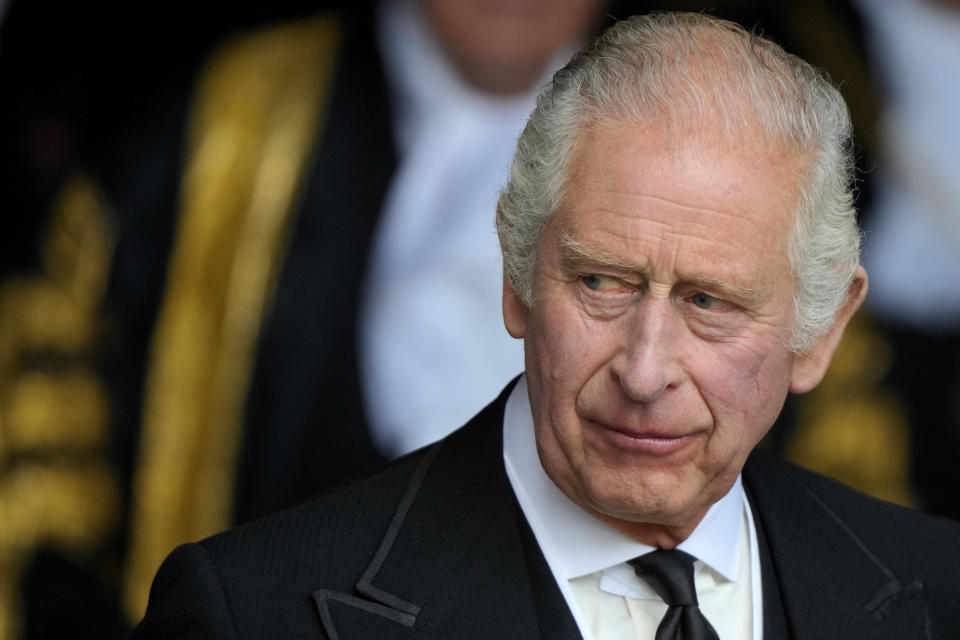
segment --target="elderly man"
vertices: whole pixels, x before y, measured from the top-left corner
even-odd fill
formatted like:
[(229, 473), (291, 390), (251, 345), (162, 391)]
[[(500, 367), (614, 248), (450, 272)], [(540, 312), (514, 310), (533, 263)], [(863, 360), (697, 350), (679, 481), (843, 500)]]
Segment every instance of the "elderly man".
[(752, 451), (776, 419), (788, 391), (804, 392), (819, 383), (846, 324), (867, 292), (851, 198), (850, 128), (844, 101), (824, 77), (807, 64), (730, 23), (695, 14), (660, 14), (623, 21), (572, 60), (540, 98), (521, 139), (496, 217), (504, 258), (504, 319), (510, 334), (525, 341), (526, 373), (465, 427), (436, 444), (295, 509), (174, 552), (158, 574), (138, 637), (517, 638), (945, 638), (960, 628), (960, 526), (875, 501), (822, 478)]

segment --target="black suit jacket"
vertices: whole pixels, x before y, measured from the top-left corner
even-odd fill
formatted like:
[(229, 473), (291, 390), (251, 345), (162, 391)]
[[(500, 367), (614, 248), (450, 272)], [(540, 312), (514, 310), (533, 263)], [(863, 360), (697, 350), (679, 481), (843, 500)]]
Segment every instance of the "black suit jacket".
[[(579, 638), (579, 633), (511, 490), (502, 461), (502, 413), (508, 390), (463, 428), (446, 439), (289, 511), (173, 551), (155, 580), (146, 616), (134, 638), (460, 638)], [(955, 638), (960, 626), (960, 525), (886, 504), (756, 452), (744, 468), (744, 479), (768, 553), (762, 568), (766, 604), (782, 605), (784, 629), (774, 632), (768, 623), (766, 637), (819, 638)]]

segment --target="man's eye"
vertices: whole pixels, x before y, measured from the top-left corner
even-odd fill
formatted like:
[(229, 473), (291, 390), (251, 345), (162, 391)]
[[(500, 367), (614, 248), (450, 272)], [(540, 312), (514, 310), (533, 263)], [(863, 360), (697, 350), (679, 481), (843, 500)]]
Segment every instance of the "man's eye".
[(708, 294), (702, 292), (698, 292), (691, 297), (691, 302), (696, 306), (702, 309), (708, 310), (718, 306), (721, 302), (720, 300)]
[(616, 278), (597, 274), (589, 274), (581, 277), (583, 284), (588, 288), (595, 291), (608, 291), (616, 289), (622, 286)]

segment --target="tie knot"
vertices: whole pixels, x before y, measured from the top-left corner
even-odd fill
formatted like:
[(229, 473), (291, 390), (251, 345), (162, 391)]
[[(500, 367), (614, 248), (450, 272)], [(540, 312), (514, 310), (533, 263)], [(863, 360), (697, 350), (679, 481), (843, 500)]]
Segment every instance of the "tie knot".
[(664, 602), (671, 606), (694, 606), (698, 604), (694, 583), (693, 569), (694, 557), (677, 549), (668, 550), (659, 549), (628, 561), (635, 571), (636, 575), (652, 587)]

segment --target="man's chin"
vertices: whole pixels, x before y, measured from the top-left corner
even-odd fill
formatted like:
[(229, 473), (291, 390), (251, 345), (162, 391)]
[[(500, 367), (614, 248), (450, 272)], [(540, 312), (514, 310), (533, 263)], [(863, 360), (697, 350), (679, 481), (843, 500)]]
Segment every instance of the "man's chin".
[(646, 525), (671, 528), (686, 528), (693, 519), (695, 525), (706, 511), (698, 498), (704, 494), (702, 490), (686, 490), (678, 492), (674, 477), (674, 484), (661, 488), (654, 486), (635, 487), (630, 491), (625, 491), (622, 484), (617, 486), (615, 482), (605, 483), (612, 490), (606, 491), (603, 486), (587, 487), (586, 499), (583, 504), (591, 514), (603, 520), (615, 520), (631, 526), (638, 525)]

